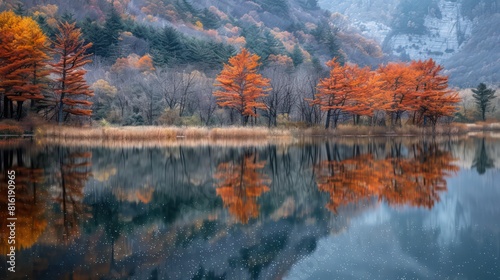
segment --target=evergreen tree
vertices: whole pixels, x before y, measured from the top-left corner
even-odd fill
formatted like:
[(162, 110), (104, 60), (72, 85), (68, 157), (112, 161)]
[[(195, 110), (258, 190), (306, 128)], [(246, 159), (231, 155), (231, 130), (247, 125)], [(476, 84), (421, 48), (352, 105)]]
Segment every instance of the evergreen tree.
[(263, 9), (273, 14), (284, 16), (288, 15), (289, 11), (289, 8), (287, 0), (257, 0), (259, 1), (254, 1), (260, 4)]
[(76, 22), (75, 17), (74, 19), (74, 14), (70, 12), (66, 11), (65, 11), (61, 17), (61, 22), (66, 22), (71, 24)]
[(23, 3), (21, 2), (17, 2), (13, 10), (13, 12), (17, 15), (21, 16), (25, 16), (26, 14), (26, 10)]
[(152, 42), (154, 38), (156, 38), (157, 33), (153, 27), (140, 24), (134, 24), (132, 28), (131, 26), (131, 31), (135, 37), (148, 41)]
[(296, 44), (290, 56), (292, 58), (294, 66), (297, 66), (303, 63), (304, 58), (301, 50), (300, 47)]
[(124, 26), (121, 18), (119, 14), (113, 6), (112, 6), (106, 17), (106, 20), (104, 26), (103, 32), (104, 38), (104, 44), (107, 45), (106, 55), (104, 56), (109, 57), (114, 56), (118, 56), (118, 47), (120, 32), (123, 31)]
[(491, 105), (491, 101), (497, 96), (493, 95), (495, 94), (495, 90), (489, 89), (487, 87), (484, 83), (480, 83), (476, 89), (472, 89), (473, 93), (473, 97), (477, 106), (481, 113), (482, 121), (486, 120), (485, 114), (488, 109), (490, 109)]
[(220, 20), (216, 15), (211, 12), (206, 8), (205, 8), (202, 13), (200, 17), (201, 21), (203, 25), (206, 29), (217, 29), (220, 25)]
[(89, 51), (91, 53), (98, 56), (107, 57), (109, 53), (109, 43), (108, 38), (103, 28), (89, 18), (88, 18), (81, 24), (81, 28), (83, 35), (86, 42), (90, 42), (93, 44)]
[(342, 66), (345, 62), (345, 58), (338, 41), (337, 34), (337, 29), (332, 29), (329, 24), (326, 20), (322, 20), (318, 25), (316, 29), (312, 31), (312, 35), (316, 38), (317, 42), (323, 45), (326, 45), (328, 51), (331, 57), (337, 58), (337, 62), (339, 62)]
[(274, 55), (281, 54), (285, 54), (285, 49), (281, 41), (277, 40), (271, 32), (267, 30), (263, 31), (253, 24), (252, 26), (243, 29), (242, 35), (246, 38), (246, 48), (260, 57), (263, 64), (266, 66), (269, 55), (274, 54)]
[(45, 16), (39, 15), (33, 18), (35, 19), (35, 20), (38, 24), (42, 30), (49, 38), (54, 39), (55, 39), (56, 29), (50, 26), (47, 22), (47, 20)]
[(177, 61), (181, 61), (186, 58), (182, 56), (183, 48), (182, 37), (174, 28), (166, 26), (162, 29), (159, 34), (157, 34), (152, 38), (153, 58), (155, 62), (160, 65), (173, 64)]

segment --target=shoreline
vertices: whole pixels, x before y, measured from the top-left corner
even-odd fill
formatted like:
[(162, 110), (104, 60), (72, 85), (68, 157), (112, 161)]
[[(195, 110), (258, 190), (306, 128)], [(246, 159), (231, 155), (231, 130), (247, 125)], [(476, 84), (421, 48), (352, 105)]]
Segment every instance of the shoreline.
[(372, 138), (382, 140), (386, 138), (418, 139), (437, 138), (444, 139), (466, 137), (485, 137), (500, 138), (500, 123), (468, 124), (453, 123), (449, 125), (441, 125), (436, 127), (435, 131), (428, 127), (424, 128), (412, 126), (407, 126), (392, 128), (342, 125), (335, 129), (325, 129), (321, 127), (297, 128), (237, 127), (171, 127), (149, 126), (101, 127), (75, 127), (51, 125), (41, 125), (34, 129), (33, 133), (15, 134), (0, 134), (0, 138), (4, 142), (14, 142), (18, 140), (27, 139), (42, 144), (71, 146), (132, 147), (177, 146), (202, 146), (206, 145), (223, 146), (255, 146), (306, 143), (328, 140), (338, 140), (355, 141)]

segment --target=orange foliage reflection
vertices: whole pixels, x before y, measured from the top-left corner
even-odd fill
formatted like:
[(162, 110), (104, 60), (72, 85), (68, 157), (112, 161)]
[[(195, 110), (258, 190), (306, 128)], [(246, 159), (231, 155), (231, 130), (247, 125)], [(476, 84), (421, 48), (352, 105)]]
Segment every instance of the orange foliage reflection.
[(67, 244), (80, 235), (80, 226), (82, 217), (85, 216), (85, 211), (83, 201), (84, 194), (83, 191), (85, 184), (91, 175), (90, 166), (91, 168), (91, 152), (84, 152), (80, 153), (71, 153), (66, 157), (60, 159), (60, 182), (54, 202), (60, 207), (62, 216), (57, 216), (55, 220), (55, 233), (58, 240), (62, 240)]
[(436, 145), (414, 145), (412, 151), (412, 156), (408, 158), (393, 156), (383, 159), (376, 159), (371, 155), (362, 155), (343, 160), (328, 160), (320, 162), (315, 168), (317, 184), (319, 189), (330, 194), (330, 202), (326, 205), (329, 210), (337, 212), (338, 207), (374, 197), (385, 201), (390, 205), (408, 205), (418, 207), (432, 208), (440, 199), (440, 194), (448, 189), (445, 178), (459, 169), (453, 162), (452, 154), (440, 150)]
[[(8, 164), (3, 165), (4, 169), (0, 176), (1, 185), (0, 208), (0, 228), (0, 238), (6, 242), (1, 242), (0, 249), (0, 254), (6, 254), (11, 246), (15, 246), (16, 250), (29, 248), (35, 244), (47, 226), (47, 222), (45, 218), (45, 209), (46, 211), (45, 199), (47, 196), (47, 192), (45, 188), (37, 188), (44, 180), (43, 169), (23, 166), (22, 154), (19, 150), (17, 153), (17, 164), (14, 165)], [(15, 217), (15, 231), (16, 233), (15, 244), (7, 244), (7, 238), (9, 235), (9, 228), (7, 228), (9, 215), (9, 211), (7, 211), (8, 199), (8, 184), (7, 170), (11, 170), (15, 171), (15, 190)], [(11, 162), (14, 155), (13, 151), (4, 151), (2, 157), (4, 161), (6, 160)]]
[(230, 213), (236, 217), (241, 223), (248, 223), (249, 219), (258, 217), (259, 213), (259, 207), (256, 200), (264, 193), (270, 190), (267, 185), (270, 181), (266, 175), (259, 172), (265, 165), (265, 161), (257, 161), (257, 154), (248, 154), (237, 161), (232, 161), (219, 164), (216, 174), (214, 174), (214, 178), (218, 180), (216, 193), (222, 198), (225, 207), (227, 207)]

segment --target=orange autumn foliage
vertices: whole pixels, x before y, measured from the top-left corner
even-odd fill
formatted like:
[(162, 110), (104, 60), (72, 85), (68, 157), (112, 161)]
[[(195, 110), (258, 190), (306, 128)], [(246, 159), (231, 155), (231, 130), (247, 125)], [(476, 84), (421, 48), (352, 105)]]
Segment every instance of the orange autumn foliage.
[(86, 54), (87, 49), (91, 47), (92, 43), (85, 44), (82, 35), (81, 30), (75, 27), (75, 23), (71, 24), (67, 22), (58, 25), (58, 33), (54, 45), (54, 53), (59, 56), (59, 61), (50, 65), (54, 68), (53, 73), (58, 77), (56, 81), (58, 85), (55, 91), (58, 97), (57, 103), (58, 109), (58, 123), (63, 122), (63, 110), (69, 114), (88, 116), (92, 115), (92, 110), (88, 108), (93, 104), (85, 98), (95, 95), (86, 82), (84, 78), (87, 71), (81, 67), (91, 62), (88, 58), (91, 54)]
[(448, 88), (448, 77), (440, 73), (443, 69), (442, 65), (438, 65), (431, 59), (424, 61), (411, 61), (410, 68), (419, 73), (418, 87), (415, 93), (414, 114), (413, 124), (422, 124), (428, 119), (434, 126), (441, 116), (451, 116), (456, 110), (456, 105), (460, 100), (457, 92)]
[(456, 92), (448, 88), (448, 77), (441, 74), (443, 67), (437, 64), (431, 59), (424, 61), (413, 61), (409, 63), (391, 63), (381, 66), (375, 71), (370, 71), (367, 67), (361, 68), (355, 65), (342, 65), (334, 59), (326, 63), (330, 68), (329, 77), (320, 80), (317, 86), (317, 93), (314, 99), (307, 99), (311, 106), (318, 106), (323, 111), (327, 111), (326, 128), (330, 127), (330, 119), (333, 118), (333, 124), (335, 128), (341, 114), (348, 114), (353, 116), (354, 124), (358, 124), (360, 116), (372, 117), (375, 112), (384, 112), (390, 117), (391, 125), (400, 124), (404, 114), (413, 116), (412, 123), (419, 125), (426, 125), (428, 120), (434, 128), (439, 118), (453, 115), (456, 109), (456, 105), (460, 100)]
[(236, 217), (241, 223), (247, 223), (252, 218), (258, 217), (259, 213), (259, 207), (256, 199), (269, 190), (268, 184), (269, 180), (265, 175), (259, 172), (265, 165), (264, 161), (257, 161), (256, 155), (248, 154), (241, 158), (238, 162), (233, 161), (219, 164), (214, 178), (218, 181), (216, 192), (222, 199), (225, 207), (227, 207), (230, 213)]
[(148, 72), (156, 70), (153, 65), (153, 61), (151, 56), (148, 53), (141, 57), (135, 54), (131, 54), (126, 57), (122, 58), (118, 58), (111, 68), (111, 71), (118, 73), (122, 73), (129, 69), (133, 69), (137, 70), (141, 72)]
[(379, 94), (379, 90), (375, 90), (378, 85), (378, 77), (367, 68), (360, 68), (356, 65), (341, 65), (335, 58), (326, 63), (331, 68), (329, 77), (321, 79), (317, 86), (318, 91), (314, 99), (308, 99), (311, 105), (318, 105), (322, 111), (327, 111), (327, 116), (326, 129), (330, 126), (330, 118), (333, 117), (333, 125), (335, 128), (342, 112), (346, 112), (355, 115), (362, 115), (371, 116), (377, 106), (381, 106), (384, 96)]
[(39, 100), (44, 98), (42, 91), (45, 86), (41, 81), (49, 74), (46, 67), (48, 58), (47, 51), (48, 39), (35, 21), (28, 17), (21, 17), (10, 11), (0, 13), (0, 91), (4, 96), (4, 104), (3, 117), (13, 117), (13, 101), (17, 102), (17, 119), (22, 117), (23, 102), (27, 100)]
[(320, 162), (315, 168), (317, 185), (320, 190), (330, 194), (330, 202), (326, 205), (329, 210), (337, 212), (338, 207), (374, 198), (384, 201), (390, 205), (424, 207), (430, 209), (440, 200), (440, 194), (447, 190), (446, 177), (459, 170), (458, 166), (453, 164), (454, 160), (450, 153), (441, 151), (435, 144), (429, 145), (413, 145), (412, 150), (412, 155), (409, 159), (395, 155), (382, 159), (376, 159), (371, 155), (358, 155), (350, 159), (338, 160), (328, 160)]
[(265, 104), (260, 99), (266, 96), (265, 92), (270, 90), (270, 83), (269, 79), (265, 78), (260, 74), (257, 73), (257, 69), (260, 64), (258, 61), (260, 59), (258, 55), (252, 54), (243, 47), (240, 53), (234, 56), (229, 59), (229, 64), (225, 64), (223, 69), (216, 79), (215, 87), (220, 87), (220, 90), (215, 91), (214, 95), (217, 99), (217, 104), (222, 107), (228, 107), (234, 109), (240, 113), (242, 117), (242, 124), (246, 125), (250, 116), (257, 116), (256, 109), (266, 109)]
[[(4, 254), (8, 253), (11, 245), (20, 250), (29, 248), (35, 244), (48, 225), (45, 217), (45, 213), (47, 208), (45, 201), (47, 197), (47, 190), (43, 188), (38, 188), (44, 180), (43, 169), (37, 168), (31, 168), (23, 166), (18, 154), (18, 166), (10, 166), (9, 169), (15, 171), (15, 193), (16, 207), (15, 211), (16, 235), (15, 244), (10, 245), (6, 242), (2, 242), (0, 246), (0, 253)], [(9, 223), (8, 218), (9, 211), (6, 210), (8, 202), (7, 189), (7, 184), (2, 184), (0, 189), (3, 194), (0, 198), (0, 207), (6, 211), (1, 211), (0, 216), (0, 236), (3, 240), (7, 240), (8, 232), (7, 224)], [(6, 170), (0, 175), (0, 179), (4, 182), (8, 181)]]

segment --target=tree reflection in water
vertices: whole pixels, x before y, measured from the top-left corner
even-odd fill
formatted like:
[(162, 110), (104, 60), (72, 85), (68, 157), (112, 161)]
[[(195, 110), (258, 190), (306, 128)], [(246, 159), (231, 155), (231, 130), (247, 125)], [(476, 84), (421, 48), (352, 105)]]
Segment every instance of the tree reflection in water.
[(269, 191), (268, 185), (270, 180), (262, 171), (265, 165), (266, 161), (257, 161), (257, 152), (246, 152), (245, 155), (231, 161), (222, 163), (218, 165), (214, 178), (218, 181), (216, 192), (223, 200), (224, 206), (228, 208), (230, 213), (236, 217), (241, 223), (247, 224), (250, 218), (255, 218), (259, 216), (259, 207), (256, 200), (264, 193)]
[(494, 168), (494, 165), (493, 160), (488, 154), (486, 150), (485, 139), (483, 136), (479, 145), (479, 146), (476, 150), (476, 154), (473, 161), (472, 168), (475, 168), (479, 175), (480, 174), (484, 174), (488, 168), (489, 169)]
[(439, 201), (441, 193), (447, 191), (447, 184), (445, 178), (458, 171), (459, 167), (453, 164), (454, 160), (450, 152), (441, 151), (437, 144), (415, 144), (409, 147), (408, 157), (402, 157), (401, 145), (393, 144), (389, 155), (384, 158), (376, 158), (371, 154), (361, 154), (355, 146), (352, 158), (340, 159), (337, 145), (331, 146), (326, 144), (327, 155), (328, 159), (320, 162), (314, 167), (316, 175), (318, 188), (324, 192), (328, 192), (330, 196), (330, 201), (327, 205), (328, 209), (336, 213), (338, 207), (375, 197), (380, 201), (384, 200), (390, 205), (408, 205), (418, 207), (432, 208), (435, 203)]
[[(0, 204), (0, 236), (2, 241), (0, 247), (0, 254), (6, 254), (10, 246), (6, 241), (9, 234), (7, 226), (9, 222), (6, 218), (18, 218), (15, 222), (16, 228), (16, 241), (15, 246), (16, 250), (25, 249), (33, 246), (47, 226), (46, 213), (46, 209), (47, 189), (38, 187), (44, 182), (44, 176), (43, 169), (35, 167), (33, 162), (30, 158), (26, 156), (21, 148), (3, 150), (0, 154), (0, 161), (2, 165), (0, 176), (1, 187)], [(15, 216), (11, 217), (7, 211), (8, 197), (8, 178), (7, 171), (10, 170), (15, 171), (15, 190)]]
[[(19, 174), (19, 200), (26, 209), (20, 209), (18, 218), (26, 221), (26, 230), (19, 228), (18, 236), (26, 236), (19, 257), (20, 262), (33, 264), (31, 279), (88, 278), (90, 271), (101, 278), (167, 278), (188, 279), (225, 277), (229, 279), (280, 279), (302, 258), (320, 248), (319, 241), (327, 235), (348, 231), (354, 219), (369, 211), (376, 211), (377, 200), (392, 206), (434, 207), (449, 187), (446, 179), (458, 170), (451, 153), (441, 144), (420, 142), (405, 144), (394, 138), (392, 144), (369, 140), (364, 144), (337, 142), (310, 143), (286, 146), (272, 145), (253, 148), (232, 148), (211, 146), (135, 149), (126, 149), (40, 147), (29, 150), (3, 149), (1, 153), (2, 176), (0, 180), (5, 181), (5, 170), (12, 168)], [(0, 196), (1, 203), (6, 203), (5, 196)], [(6, 217), (0, 216), (0, 224)]]

